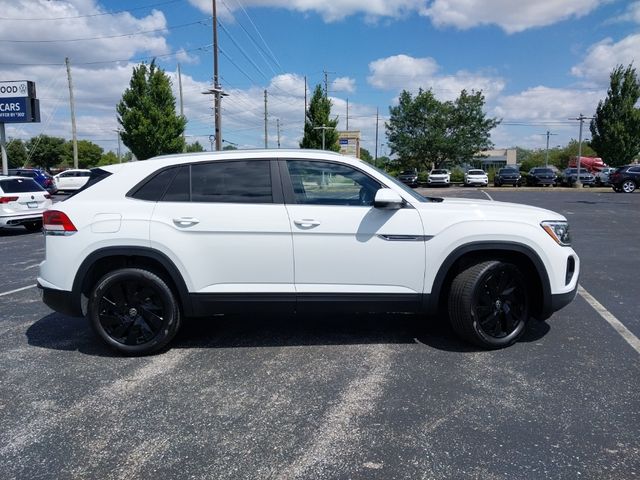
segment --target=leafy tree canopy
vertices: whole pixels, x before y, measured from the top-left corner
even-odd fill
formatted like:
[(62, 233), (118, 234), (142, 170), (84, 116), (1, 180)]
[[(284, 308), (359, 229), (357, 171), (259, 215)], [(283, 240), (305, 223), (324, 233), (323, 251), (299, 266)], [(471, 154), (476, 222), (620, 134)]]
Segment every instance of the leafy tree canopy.
[[(77, 140), (78, 156), (78, 168), (90, 168), (98, 165), (102, 157), (104, 151), (102, 147), (88, 140)], [(65, 143), (61, 159), (63, 164), (68, 167), (73, 166), (73, 145), (71, 140)]]
[(32, 138), (26, 142), (26, 147), (29, 154), (29, 162), (35, 166), (43, 168), (47, 170), (60, 164), (65, 153), (65, 138), (55, 137), (42, 134)]
[(190, 153), (197, 152), (204, 152), (205, 150), (203, 146), (198, 142), (200, 141), (195, 141), (195, 142), (191, 144), (187, 144), (186, 148), (186, 152)]
[(367, 149), (361, 147), (360, 150), (360, 159), (368, 163), (372, 164), (374, 163), (374, 159), (371, 154)]
[(317, 129), (319, 127), (330, 127), (324, 130), (325, 149), (331, 151), (339, 152), (338, 135), (336, 128), (338, 122), (337, 117), (330, 120), (332, 102), (325, 96), (320, 84), (315, 89), (307, 110), (304, 128), (304, 135), (299, 148), (308, 149), (322, 149), (323, 143), (323, 130)]
[(629, 163), (640, 153), (640, 109), (636, 106), (640, 97), (640, 83), (635, 69), (630, 64), (626, 69), (619, 65), (610, 74), (610, 85), (606, 98), (598, 104), (594, 118), (591, 122), (590, 127), (592, 137), (591, 145), (604, 162), (612, 166), (621, 166)]
[(183, 151), (184, 141), (182, 137), (186, 124), (186, 119), (175, 112), (175, 98), (172, 92), (170, 79), (163, 70), (157, 67), (154, 60), (149, 65), (142, 63), (138, 67), (134, 67), (129, 88), (125, 90), (121, 100), (117, 106), (118, 120), (123, 129), (121, 136), (123, 142), (133, 153), (137, 159), (142, 160), (161, 154), (178, 153)]
[(415, 97), (408, 91), (404, 91), (400, 94), (398, 106), (390, 107), (390, 120), (386, 124), (388, 143), (392, 154), (397, 154), (401, 163), (406, 167), (413, 167), (426, 170), (433, 164), (437, 168), (453, 161), (469, 161), (479, 152), (493, 146), (490, 140), (490, 131), (499, 124), (499, 119), (487, 118), (483, 110), (485, 100), (481, 92), (468, 92), (464, 89), (455, 101), (439, 101), (431, 90), (424, 91), (420, 89)]
[(101, 156), (100, 160), (96, 166), (104, 166), (119, 163), (119, 160), (117, 156), (114, 152), (110, 151), (108, 151)]
[(18, 139), (13, 139), (8, 142), (6, 147), (8, 160), (8, 164), (9, 168), (18, 168), (26, 165), (28, 157), (26, 148), (25, 144), (22, 140)]

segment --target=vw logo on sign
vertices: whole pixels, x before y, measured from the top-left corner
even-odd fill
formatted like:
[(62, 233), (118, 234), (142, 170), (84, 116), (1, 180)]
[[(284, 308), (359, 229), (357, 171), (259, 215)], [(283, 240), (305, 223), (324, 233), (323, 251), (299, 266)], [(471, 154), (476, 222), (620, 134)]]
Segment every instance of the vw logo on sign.
[(25, 95), (27, 91), (27, 87), (26, 83), (21, 83), (19, 86), (20, 93), (23, 95)]

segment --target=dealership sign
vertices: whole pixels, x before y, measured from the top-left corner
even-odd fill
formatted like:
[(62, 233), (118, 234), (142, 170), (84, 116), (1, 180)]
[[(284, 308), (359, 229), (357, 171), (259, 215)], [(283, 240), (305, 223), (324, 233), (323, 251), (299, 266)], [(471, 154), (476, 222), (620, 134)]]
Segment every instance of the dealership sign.
[(7, 82), (0, 82), (0, 98), (30, 97), (35, 98), (36, 96), (35, 87), (35, 83), (31, 81), (9, 81)]
[(23, 123), (40, 122), (40, 118), (39, 101), (36, 97), (35, 82), (26, 81), (0, 81), (0, 123)]

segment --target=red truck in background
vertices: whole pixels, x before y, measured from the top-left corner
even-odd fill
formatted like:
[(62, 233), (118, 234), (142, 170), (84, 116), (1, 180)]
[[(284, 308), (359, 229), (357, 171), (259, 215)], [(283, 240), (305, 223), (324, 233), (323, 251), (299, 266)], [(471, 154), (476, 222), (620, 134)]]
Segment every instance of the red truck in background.
[[(580, 165), (581, 171), (583, 168), (594, 174), (609, 166), (603, 162), (601, 158), (597, 157), (580, 157)], [(568, 166), (572, 168), (577, 168), (577, 161), (578, 157), (577, 156), (570, 159)]]

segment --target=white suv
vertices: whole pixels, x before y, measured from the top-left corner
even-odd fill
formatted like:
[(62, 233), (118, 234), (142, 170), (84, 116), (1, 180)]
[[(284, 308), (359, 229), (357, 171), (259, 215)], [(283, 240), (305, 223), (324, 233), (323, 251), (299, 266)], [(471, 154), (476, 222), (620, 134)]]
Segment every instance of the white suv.
[(91, 174), (91, 171), (87, 169), (68, 169), (54, 176), (53, 179), (55, 185), (58, 191), (75, 191), (81, 189), (87, 182)]
[(464, 176), (464, 180), (465, 186), (479, 185), (484, 187), (488, 186), (488, 177), (487, 173), (482, 170), (478, 169), (473, 169), (466, 172)]
[(9, 226), (23, 226), (29, 231), (37, 231), (41, 229), (43, 211), (52, 205), (51, 196), (47, 191), (31, 178), (20, 177), (16, 176), (0, 176), (0, 229)]
[(98, 335), (114, 348), (131, 355), (150, 353), (165, 347), (176, 334), (182, 317), (208, 317), (218, 313), (273, 310), (296, 312), (338, 311), (419, 312), (430, 315), (447, 313), (455, 331), (465, 339), (490, 349), (511, 345), (522, 334), (530, 317), (544, 319), (573, 300), (577, 290), (580, 261), (570, 245), (567, 220), (557, 213), (527, 206), (478, 200), (426, 198), (365, 162), (331, 153), (308, 150), (263, 150), (176, 155), (94, 169), (88, 187), (45, 213), (46, 260), (41, 263), (38, 280), (46, 304), (61, 313), (87, 317)]

